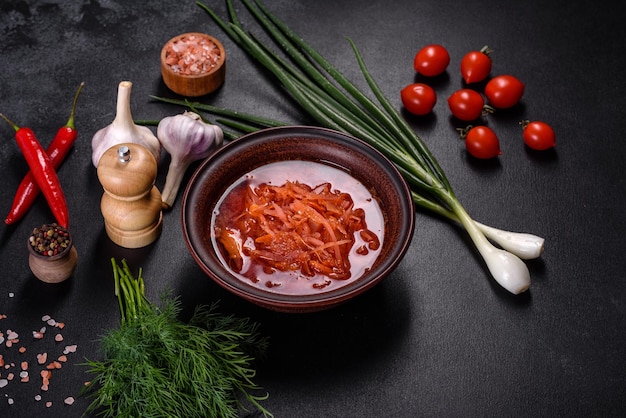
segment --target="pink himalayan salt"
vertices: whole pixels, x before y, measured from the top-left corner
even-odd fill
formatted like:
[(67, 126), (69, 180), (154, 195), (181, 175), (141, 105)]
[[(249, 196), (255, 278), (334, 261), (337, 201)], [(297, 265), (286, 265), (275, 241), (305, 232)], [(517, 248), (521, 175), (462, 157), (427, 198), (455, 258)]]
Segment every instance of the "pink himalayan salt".
[(168, 42), (165, 47), (166, 48), (165, 59), (167, 65), (176, 73), (184, 75), (197, 75), (208, 72), (217, 65), (220, 60), (220, 51), (218, 47), (215, 43), (208, 39), (194, 35), (186, 35), (173, 42)]

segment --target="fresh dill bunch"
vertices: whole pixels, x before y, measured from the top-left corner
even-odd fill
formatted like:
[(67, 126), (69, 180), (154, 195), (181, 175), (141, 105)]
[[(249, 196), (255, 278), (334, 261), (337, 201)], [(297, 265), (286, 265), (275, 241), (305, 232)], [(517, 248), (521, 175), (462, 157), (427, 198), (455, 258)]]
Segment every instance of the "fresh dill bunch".
[(259, 404), (269, 396), (252, 394), (260, 389), (252, 380), (256, 376), (252, 365), (254, 358), (249, 353), (262, 354), (267, 347), (267, 339), (258, 334), (258, 325), (245, 318), (223, 315), (216, 312), (217, 304), (197, 306), (188, 324), (178, 319), (182, 307), (179, 298), (162, 297), (162, 307), (157, 307), (145, 298), (141, 269), (137, 278), (132, 275), (125, 260), (120, 265), (112, 258), (116, 288), (121, 316), (120, 327), (110, 331), (101, 338), (102, 361), (87, 360), (85, 364), (94, 378), (84, 390), (84, 394), (93, 399), (85, 413), (94, 413), (103, 417), (203, 417), (236, 418), (242, 405), (241, 397), (258, 409), (266, 417), (273, 416)]

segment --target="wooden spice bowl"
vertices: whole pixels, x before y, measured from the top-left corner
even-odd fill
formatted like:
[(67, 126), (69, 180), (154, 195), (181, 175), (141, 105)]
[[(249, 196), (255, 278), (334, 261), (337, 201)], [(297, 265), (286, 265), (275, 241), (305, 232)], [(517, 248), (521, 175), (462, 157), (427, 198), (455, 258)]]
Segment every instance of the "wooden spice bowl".
[(202, 96), (212, 92), (222, 85), (225, 79), (226, 65), (226, 53), (222, 44), (215, 38), (206, 34), (194, 32), (189, 32), (177, 36), (169, 40), (164, 46), (161, 52), (161, 67), (162, 77), (167, 87), (176, 93), (183, 96), (194, 97)]
[[(40, 280), (47, 283), (59, 283), (69, 278), (73, 273), (77, 265), (78, 259), (77, 251), (73, 244), (72, 235), (68, 232), (68, 244), (63, 250), (53, 255), (44, 255), (36, 251), (31, 244), (30, 240), (33, 235), (29, 238), (28, 246), (29, 256), (29, 266), (33, 274)], [(50, 225), (45, 225), (41, 228), (50, 227)]]

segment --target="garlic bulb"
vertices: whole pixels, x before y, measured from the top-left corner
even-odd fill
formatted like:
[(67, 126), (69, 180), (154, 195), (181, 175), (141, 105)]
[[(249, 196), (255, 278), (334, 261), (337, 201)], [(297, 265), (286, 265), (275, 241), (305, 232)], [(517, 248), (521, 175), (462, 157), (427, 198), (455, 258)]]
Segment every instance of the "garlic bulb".
[(157, 129), (157, 136), (162, 146), (170, 155), (171, 159), (162, 193), (163, 208), (168, 210), (172, 206), (188, 166), (193, 162), (207, 157), (218, 147), (223, 144), (223, 132), (219, 126), (205, 123), (197, 113), (187, 111), (182, 114), (164, 118), (159, 123)]
[(132, 86), (132, 82), (128, 81), (123, 81), (119, 83), (117, 100), (116, 115), (112, 123), (96, 132), (92, 139), (92, 163), (96, 168), (102, 154), (112, 146), (122, 143), (135, 143), (143, 146), (149, 150), (154, 156), (158, 164), (160, 159), (161, 145), (157, 138), (148, 127), (136, 125), (133, 120), (131, 112), (130, 99)]

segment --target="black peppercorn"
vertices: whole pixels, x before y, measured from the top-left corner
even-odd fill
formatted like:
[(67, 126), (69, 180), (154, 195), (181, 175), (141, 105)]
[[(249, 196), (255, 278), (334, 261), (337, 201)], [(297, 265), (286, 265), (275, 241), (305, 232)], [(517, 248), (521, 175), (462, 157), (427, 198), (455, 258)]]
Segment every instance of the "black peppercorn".
[(37, 253), (44, 256), (53, 256), (63, 252), (65, 250), (71, 245), (71, 241), (69, 231), (65, 228), (53, 222), (34, 229), (29, 239), (29, 243), (33, 250)]

